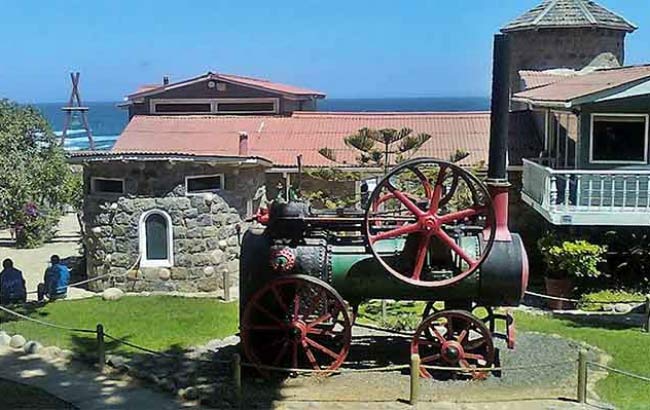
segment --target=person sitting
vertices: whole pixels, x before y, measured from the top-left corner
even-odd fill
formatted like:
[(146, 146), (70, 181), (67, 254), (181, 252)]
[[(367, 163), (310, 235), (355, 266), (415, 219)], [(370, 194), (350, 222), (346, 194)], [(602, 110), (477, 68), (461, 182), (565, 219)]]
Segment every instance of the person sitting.
[(67, 290), (70, 277), (70, 273), (67, 267), (63, 264), (62, 264), (58, 255), (52, 255), (50, 259), (51, 265), (46, 269), (44, 277), (44, 283), (39, 284), (37, 291), (39, 301), (43, 301), (46, 296), (50, 300), (64, 299), (63, 298), (67, 297)]
[(3, 269), (0, 273), (0, 303), (5, 304), (23, 303), (26, 302), (26, 295), (27, 297), (25, 282), (22, 272), (14, 267), (12, 260), (7, 258), (2, 262)]

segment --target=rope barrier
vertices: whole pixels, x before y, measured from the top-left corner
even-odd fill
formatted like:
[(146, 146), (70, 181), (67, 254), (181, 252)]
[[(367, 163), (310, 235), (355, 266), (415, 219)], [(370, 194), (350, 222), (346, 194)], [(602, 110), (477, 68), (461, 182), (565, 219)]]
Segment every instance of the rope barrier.
[(625, 301), (626, 300), (618, 301), (601, 301), (583, 300), (566, 298), (553, 296), (537, 293), (530, 291), (526, 291), (524, 294), (537, 297), (545, 299), (561, 301), (569, 302), (573, 303), (596, 304), (614, 304), (618, 303), (631, 304), (640, 304), (644, 301), (637, 300), (631, 301), (633, 300)]
[(311, 369), (287, 368), (244, 362), (240, 366), (245, 367), (288, 373), (301, 373), (305, 374), (314, 373), (325, 374), (323, 373), (334, 374), (358, 373), (381, 372), (402, 370), (409, 368), (409, 365), (397, 365), (364, 369), (337, 369), (333, 370), (323, 369)]
[(614, 373), (615, 373), (626, 376), (632, 378), (647, 382), (650, 382), (650, 378), (643, 376), (642, 376), (625, 371), (597, 363), (593, 362), (588, 362), (589, 365)]
[[(113, 336), (107, 333), (103, 333), (105, 337), (119, 343), (150, 354), (166, 358), (174, 359), (178, 359), (179, 356), (172, 355), (162, 352), (154, 350), (135, 344), (124, 339)], [(185, 357), (184, 359), (193, 361), (197, 362), (213, 364), (229, 364), (231, 361), (223, 360), (207, 360), (195, 358), (189, 358)]]
[(46, 322), (36, 319), (30, 317), (13, 311), (1, 305), (0, 306), (0, 310), (5, 312), (16, 317), (39, 324), (44, 326), (67, 331), (71, 332), (86, 333), (96, 333), (96, 330), (85, 329), (73, 328), (59, 325)]

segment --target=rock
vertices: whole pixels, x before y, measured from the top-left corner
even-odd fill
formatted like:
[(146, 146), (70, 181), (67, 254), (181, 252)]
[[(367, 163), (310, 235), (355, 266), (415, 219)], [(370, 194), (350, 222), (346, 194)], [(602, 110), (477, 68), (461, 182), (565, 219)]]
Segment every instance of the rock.
[(111, 366), (117, 369), (121, 369), (126, 367), (127, 363), (125, 358), (121, 356), (117, 355), (108, 355), (106, 359), (107, 363)]
[(166, 281), (170, 279), (171, 275), (171, 273), (169, 269), (165, 268), (161, 268), (158, 272), (158, 275), (161, 280)]
[(102, 232), (102, 228), (100, 226), (96, 226), (91, 229), (91, 232), (94, 234), (100, 234)]
[(13, 336), (10, 339), (9, 345), (13, 348), (19, 349), (23, 347), (25, 345), (26, 341), (26, 339), (21, 335), (17, 334)]
[(217, 265), (221, 264), (224, 260), (225, 253), (220, 249), (215, 249), (210, 255), (212, 264)]
[(178, 390), (178, 394), (182, 399), (186, 400), (190, 400), (189, 401), (198, 399), (199, 395), (199, 393), (198, 389), (192, 386), (189, 386), (189, 387)]
[(121, 289), (117, 288), (109, 288), (103, 291), (102, 296), (103, 300), (109, 301), (113, 301), (121, 299), (124, 295), (124, 293)]
[(610, 304), (603, 304), (601, 307), (602, 310), (608, 312), (610, 312), (614, 310), (614, 305)]
[(10, 344), (11, 338), (6, 332), (0, 332), (0, 346), (6, 346)]
[(614, 305), (614, 311), (618, 313), (627, 313), (631, 311), (632, 309), (632, 307), (628, 304), (622, 303), (618, 303)]
[(49, 347), (44, 347), (40, 350), (40, 354), (45, 357), (52, 358), (52, 359), (61, 357), (62, 353), (61, 349), (55, 346), (47, 346)]
[(228, 245), (226, 240), (220, 240), (218, 243), (218, 245), (221, 250), (225, 250), (226, 249)]
[(215, 270), (214, 267), (210, 266), (203, 268), (203, 272), (206, 277), (210, 277), (214, 275), (215, 274)]
[(38, 353), (42, 350), (43, 346), (39, 343), (35, 341), (29, 341), (23, 345), (23, 351), (27, 354), (34, 354)]

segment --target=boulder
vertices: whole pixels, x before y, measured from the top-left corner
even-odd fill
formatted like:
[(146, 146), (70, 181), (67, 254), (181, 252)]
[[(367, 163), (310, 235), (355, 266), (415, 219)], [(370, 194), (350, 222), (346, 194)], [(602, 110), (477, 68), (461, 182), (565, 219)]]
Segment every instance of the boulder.
[(10, 344), (11, 336), (9, 336), (6, 332), (2, 331), (4, 332), (0, 332), (0, 346), (7, 346)]
[(35, 341), (29, 341), (23, 345), (23, 351), (27, 354), (34, 354), (38, 353), (42, 350), (43, 346), (39, 343)]
[(21, 335), (17, 334), (13, 336), (12, 336), (10, 340), (9, 345), (13, 348), (19, 349), (23, 347), (25, 345), (26, 341), (26, 339)]
[(124, 295), (124, 293), (121, 289), (117, 288), (109, 288), (103, 291), (102, 296), (103, 300), (109, 301), (113, 301), (121, 299)]
[(158, 272), (158, 275), (161, 280), (166, 281), (170, 279), (171, 275), (171, 273), (169, 269), (165, 268), (161, 268)]
[(629, 304), (623, 303), (618, 303), (614, 305), (614, 311), (618, 313), (627, 313), (631, 311), (633, 309), (632, 308)]

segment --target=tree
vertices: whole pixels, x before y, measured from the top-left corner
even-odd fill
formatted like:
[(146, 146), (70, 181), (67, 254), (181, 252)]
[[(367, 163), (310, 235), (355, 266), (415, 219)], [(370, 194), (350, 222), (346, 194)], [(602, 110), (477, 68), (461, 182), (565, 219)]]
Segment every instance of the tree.
[[(432, 137), (428, 134), (423, 133), (412, 135), (413, 130), (409, 128), (403, 128), (399, 130), (390, 128), (377, 130), (366, 128), (361, 128), (354, 134), (347, 136), (344, 140), (345, 144), (349, 147), (360, 151), (360, 155), (356, 158), (360, 165), (367, 166), (375, 166), (384, 168), (384, 173), (387, 173), (391, 165), (391, 155), (395, 155), (394, 164), (399, 163), (404, 159), (404, 155), (410, 152), (412, 155), (425, 143)], [(319, 150), (319, 153), (332, 161), (336, 162), (336, 156), (334, 151), (330, 148), (324, 147)], [(381, 144), (380, 148), (376, 148), (376, 144)]]
[(22, 106), (7, 100), (0, 100), (0, 225), (16, 227), (16, 244), (20, 247), (31, 247), (38, 246), (51, 237), (64, 205), (69, 204), (77, 204), (81, 195), (81, 178), (72, 172), (66, 161), (64, 150), (58, 143), (47, 122), (37, 109), (27, 106)]

